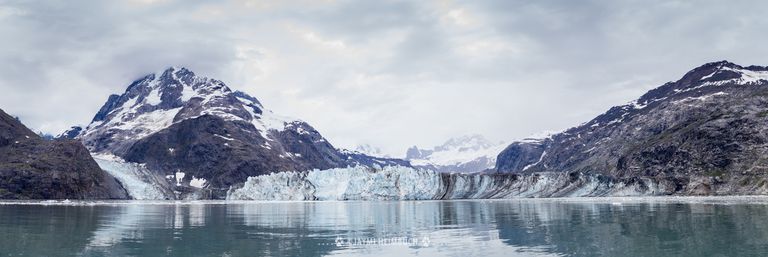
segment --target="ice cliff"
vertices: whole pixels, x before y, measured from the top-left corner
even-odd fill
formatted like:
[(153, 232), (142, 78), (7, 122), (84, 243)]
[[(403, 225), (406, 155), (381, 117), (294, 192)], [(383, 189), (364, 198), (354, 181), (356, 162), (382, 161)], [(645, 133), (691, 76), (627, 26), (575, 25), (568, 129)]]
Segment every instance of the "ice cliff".
[(524, 175), (514, 174), (448, 174), (429, 170), (395, 166), (380, 168), (355, 167), (301, 172), (283, 172), (251, 177), (240, 187), (232, 187), (227, 194), (227, 200), (284, 200), (288, 201), (303, 200), (428, 200), (451, 199), (498, 199), (522, 197), (555, 197), (663, 195), (675, 193), (675, 184), (670, 181), (650, 179), (618, 180), (598, 175), (553, 173), (540, 173)]

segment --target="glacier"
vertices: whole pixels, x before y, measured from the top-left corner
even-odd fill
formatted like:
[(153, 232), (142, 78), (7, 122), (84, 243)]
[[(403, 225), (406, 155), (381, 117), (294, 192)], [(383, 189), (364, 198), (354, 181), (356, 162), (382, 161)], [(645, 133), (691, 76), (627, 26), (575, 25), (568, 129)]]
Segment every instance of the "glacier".
[[(373, 167), (358, 166), (354, 167), (321, 170), (280, 172), (250, 177), (240, 185), (230, 187), (226, 194), (226, 200), (289, 201), (335, 201), (358, 200), (438, 200), (461, 199), (499, 199), (553, 197), (625, 196), (640, 196), (665, 195), (675, 191), (675, 184), (668, 181), (649, 178), (620, 180), (599, 175), (549, 172), (525, 174), (479, 173), (474, 174), (437, 172), (432, 170), (399, 166)], [(158, 200), (179, 199), (179, 192), (175, 191), (176, 177), (166, 178), (148, 169), (142, 164), (127, 162), (116, 156), (100, 154), (93, 156), (99, 166), (118, 180), (126, 189), (131, 197), (136, 200)], [(190, 200), (201, 199), (200, 194), (191, 194), (182, 198)], [(207, 182), (201, 179), (196, 187), (203, 188)]]
[(637, 196), (664, 195), (674, 191), (674, 184), (663, 180), (649, 179), (614, 179), (600, 175), (547, 172), (527, 174), (477, 174), (443, 173), (425, 169), (417, 169), (399, 166), (373, 167), (358, 166), (354, 167), (298, 172), (283, 172), (251, 177), (240, 187), (231, 187), (227, 193), (226, 200), (331, 201), (356, 200), (434, 200), (457, 199), (492, 199), (554, 197), (619, 196)]
[(93, 155), (94, 159), (101, 169), (105, 171), (117, 179), (127, 191), (130, 197), (135, 200), (158, 200), (175, 199), (175, 195), (167, 181), (149, 170), (142, 164), (133, 163), (127, 162), (116, 156), (105, 154)]

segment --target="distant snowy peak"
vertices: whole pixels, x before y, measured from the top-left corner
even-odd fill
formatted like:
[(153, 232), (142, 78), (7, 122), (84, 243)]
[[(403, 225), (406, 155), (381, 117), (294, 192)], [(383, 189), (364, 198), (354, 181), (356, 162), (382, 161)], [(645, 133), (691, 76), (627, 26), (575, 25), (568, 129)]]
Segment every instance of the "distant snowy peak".
[(428, 149), (420, 149), (416, 146), (409, 148), (406, 154), (406, 160), (410, 161), (412, 165), (433, 169), (442, 172), (477, 172), (494, 167), (496, 156), (505, 148), (504, 142), (494, 143), (486, 139), (480, 135), (468, 135), (447, 140), (444, 144)]
[(147, 75), (131, 83), (122, 95), (112, 95), (94, 117), (92, 122), (76, 137), (83, 139), (92, 151), (101, 151), (108, 146), (91, 144), (89, 142), (107, 135), (118, 140), (138, 140), (181, 121), (207, 115), (214, 115), (226, 120), (241, 121), (253, 124), (264, 138), (269, 138), (270, 130), (283, 131), (288, 124), (298, 120), (276, 115), (271, 110), (266, 110), (256, 98), (239, 91), (233, 91), (221, 81), (199, 76), (185, 68), (171, 67), (161, 72)]
[(462, 152), (469, 151), (476, 151), (493, 147), (495, 144), (491, 142), (482, 136), (477, 134), (474, 134), (450, 139), (442, 145), (434, 148), (435, 151), (458, 151)]
[(391, 158), (391, 156), (384, 153), (383, 152), (379, 147), (373, 146), (369, 144), (360, 144), (355, 147), (354, 151), (363, 154), (368, 155), (374, 157)]

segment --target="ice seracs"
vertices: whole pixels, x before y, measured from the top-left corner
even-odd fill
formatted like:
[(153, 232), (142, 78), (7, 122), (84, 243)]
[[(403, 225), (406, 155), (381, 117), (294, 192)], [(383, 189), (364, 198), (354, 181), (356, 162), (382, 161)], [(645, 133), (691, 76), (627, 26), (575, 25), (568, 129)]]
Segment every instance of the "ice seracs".
[(496, 174), (478, 174), (442, 173), (430, 170), (395, 166), (390, 166), (379, 168), (360, 167), (356, 167), (300, 172), (283, 172), (251, 177), (240, 187), (232, 187), (227, 194), (227, 200), (298, 201), (314, 200), (325, 201), (358, 200), (426, 200), (449, 199), (494, 199), (540, 197), (624, 196), (660, 195), (674, 189), (667, 183), (651, 179), (641, 181), (631, 180), (613, 180), (585, 174), (538, 173), (527, 176)]

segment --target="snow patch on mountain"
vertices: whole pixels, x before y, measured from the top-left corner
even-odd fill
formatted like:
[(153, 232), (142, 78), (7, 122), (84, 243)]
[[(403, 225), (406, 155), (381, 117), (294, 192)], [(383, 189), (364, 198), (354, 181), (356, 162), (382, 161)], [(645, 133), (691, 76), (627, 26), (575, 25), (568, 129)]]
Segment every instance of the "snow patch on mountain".
[[(746, 68), (730, 63), (722, 63), (709, 74), (702, 77), (698, 80), (703, 82), (696, 86), (680, 89), (674, 89), (675, 93), (682, 93), (691, 91), (711, 86), (721, 86), (729, 84), (744, 85), (753, 85), (768, 81), (768, 70), (755, 70), (748, 67)], [(730, 74), (727, 79), (715, 79), (716, 76), (726, 74)], [(733, 77), (735, 73), (735, 77)]]
[(724, 70), (739, 73), (740, 77), (734, 81), (739, 84), (746, 85), (764, 81), (768, 81), (768, 71), (757, 71), (740, 68), (727, 67), (723, 67), (722, 70)]
[(552, 130), (546, 130), (536, 133), (532, 134), (523, 138), (523, 139), (518, 140), (515, 142), (532, 143), (539, 143), (548, 139), (550, 139), (554, 136), (563, 132), (562, 130), (558, 131)]
[[(174, 123), (173, 119), (181, 109), (181, 107), (168, 110), (159, 110), (142, 114), (131, 119), (127, 118), (121, 119), (122, 121), (113, 120), (104, 125), (116, 129), (126, 131), (131, 131), (125, 139), (139, 139), (161, 130), (168, 127)], [(125, 117), (133, 114), (136, 112), (126, 112), (121, 116)]]

